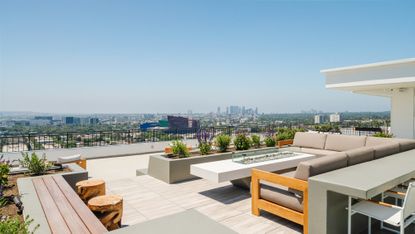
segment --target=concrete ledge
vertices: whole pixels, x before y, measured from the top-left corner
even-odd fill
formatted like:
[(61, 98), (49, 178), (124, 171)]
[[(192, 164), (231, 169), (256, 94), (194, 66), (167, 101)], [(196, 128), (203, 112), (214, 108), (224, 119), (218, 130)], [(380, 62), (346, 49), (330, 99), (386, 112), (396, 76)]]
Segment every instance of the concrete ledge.
[[(56, 161), (58, 157), (75, 155), (76, 154), (80, 154), (87, 159), (91, 159), (111, 157), (124, 156), (143, 154), (152, 153), (162, 152), (166, 146), (170, 145), (170, 141), (164, 141), (162, 142), (147, 142), (125, 145), (96, 146), (92, 147), (71, 148), (67, 149), (55, 149), (43, 150), (29, 151), (29, 153), (34, 152), (40, 155), (46, 154), (48, 160), (52, 161)], [(21, 152), (9, 152), (11, 153), (3, 152), (5, 159), (15, 160), (21, 158)], [(183, 141), (188, 145), (194, 147), (197, 145), (197, 140), (192, 139)]]

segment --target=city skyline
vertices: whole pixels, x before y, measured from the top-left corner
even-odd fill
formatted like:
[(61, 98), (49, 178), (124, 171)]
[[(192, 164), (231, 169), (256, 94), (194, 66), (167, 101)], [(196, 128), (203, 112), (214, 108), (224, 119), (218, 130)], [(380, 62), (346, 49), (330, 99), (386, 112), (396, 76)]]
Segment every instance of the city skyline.
[(410, 57), (414, 57), (415, 47), (413, 40), (415, 36), (415, 3), (408, 1), (357, 1), (347, 2), (311, 1), (220, 1), (198, 2), (187, 1), (115, 2), (88, 1), (62, 2), (47, 1), (41, 2), (0, 1), (0, 103), (0, 111), (28, 111), (62, 113), (184, 113), (191, 109), (194, 113), (216, 112), (218, 103), (259, 107), (260, 113), (296, 113), (313, 108), (326, 112), (359, 111), (390, 111), (389, 99), (326, 90), (320, 69)]

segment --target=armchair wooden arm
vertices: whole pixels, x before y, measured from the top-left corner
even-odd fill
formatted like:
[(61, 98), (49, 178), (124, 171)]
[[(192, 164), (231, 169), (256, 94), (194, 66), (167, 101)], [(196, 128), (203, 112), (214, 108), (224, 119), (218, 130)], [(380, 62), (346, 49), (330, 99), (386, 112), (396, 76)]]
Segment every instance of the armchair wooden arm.
[[(251, 179), (252, 183), (251, 187), (252, 201), (252, 214), (258, 216), (260, 215), (260, 210), (264, 210), (271, 213), (289, 220), (304, 226), (303, 227), (303, 233), (306, 234), (308, 233), (308, 182), (294, 178), (288, 177), (274, 173), (269, 172), (256, 169), (253, 169), (251, 174), (252, 178)], [(260, 182), (261, 180), (276, 184), (303, 192), (303, 213), (296, 211), (291, 209), (269, 201), (262, 199), (260, 195), (261, 184)]]
[(277, 147), (280, 148), (281, 148), (288, 145), (292, 145), (293, 143), (293, 139), (289, 139), (287, 140), (283, 140), (277, 141)]

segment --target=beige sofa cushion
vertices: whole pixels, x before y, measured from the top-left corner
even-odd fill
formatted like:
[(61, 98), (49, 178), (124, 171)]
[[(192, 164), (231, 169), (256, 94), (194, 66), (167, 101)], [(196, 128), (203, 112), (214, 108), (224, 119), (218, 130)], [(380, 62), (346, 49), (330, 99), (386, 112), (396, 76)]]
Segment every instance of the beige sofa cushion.
[(396, 138), (391, 139), (394, 140), (394, 141), (399, 143), (400, 147), (400, 152), (406, 151), (410, 150), (415, 149), (415, 140), (409, 139), (404, 139)]
[(375, 146), (373, 147), (375, 156), (375, 160), (376, 159), (382, 158), (393, 154), (399, 153), (400, 147), (398, 143), (388, 143), (390, 144), (386, 144)]
[(366, 146), (370, 147), (384, 144), (393, 143), (392, 139), (390, 138), (373, 137), (367, 137), (366, 140), (365, 146)]
[(326, 150), (322, 149), (306, 148), (301, 148), (300, 151), (304, 153), (312, 154), (318, 156), (324, 156), (334, 153), (338, 152), (336, 151)]
[(338, 135), (331, 134), (327, 135), (326, 143), (324, 149), (328, 150), (341, 151), (345, 151), (347, 150), (359, 148), (365, 146), (366, 140), (366, 136), (356, 136)]
[(349, 166), (365, 162), (370, 161), (374, 159), (374, 154), (375, 152), (373, 148), (369, 147), (361, 147), (359, 148), (346, 151), (345, 152), (347, 156), (348, 160), (348, 166)]
[(395, 143), (399, 143), (400, 152), (407, 151), (413, 149), (415, 149), (415, 140), (411, 139), (391, 138), (370, 137), (369, 137), (367, 137), (366, 144), (366, 146), (375, 146), (383, 144)]
[(296, 132), (294, 137), (293, 146), (320, 149), (324, 149), (324, 147), (326, 139), (326, 134), (309, 133), (303, 132)]
[(306, 181), (307, 181), (309, 177), (313, 176), (334, 170), (348, 166), (347, 165), (347, 157), (346, 153), (342, 152), (338, 152), (326, 156), (302, 162), (298, 166), (294, 175), (294, 178), (300, 179)]

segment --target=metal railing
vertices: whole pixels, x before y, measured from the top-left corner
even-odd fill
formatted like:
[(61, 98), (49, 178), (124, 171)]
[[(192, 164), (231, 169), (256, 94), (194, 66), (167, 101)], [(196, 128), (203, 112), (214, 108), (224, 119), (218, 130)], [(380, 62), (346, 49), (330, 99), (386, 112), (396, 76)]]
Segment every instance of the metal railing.
[[(128, 130), (99, 131), (90, 133), (70, 132), (59, 134), (31, 134), (9, 135), (0, 135), (0, 152), (20, 152), (25, 151), (83, 147), (103, 146), (125, 144), (132, 144), (146, 142), (153, 142), (179, 140), (197, 139), (198, 132), (203, 131), (209, 133), (211, 137), (217, 136), (219, 134), (235, 135), (240, 133), (251, 134), (268, 135), (277, 133), (273, 127), (267, 127), (254, 130), (247, 127), (238, 126), (240, 127), (227, 126), (225, 127), (212, 127), (200, 129), (182, 130), (172, 130), (154, 129), (146, 131), (141, 131), (136, 129)], [(379, 131), (358, 131), (354, 128), (342, 129), (341, 134), (352, 135), (372, 135)]]
[[(4, 135), (0, 136), (0, 152), (15, 152), (52, 149), (103, 146), (125, 144), (130, 144), (146, 142), (153, 142), (179, 140), (196, 139), (200, 129), (180, 130), (160, 130), (156, 129), (144, 131), (133, 129), (134, 130), (120, 131), (116, 130), (112, 131), (100, 131), (87, 133), (73, 132), (69, 132), (62, 134), (31, 134), (9, 135)], [(224, 128), (206, 128), (202, 130), (209, 133), (213, 136), (223, 133), (231, 135), (236, 133), (235, 129), (231, 127)]]

